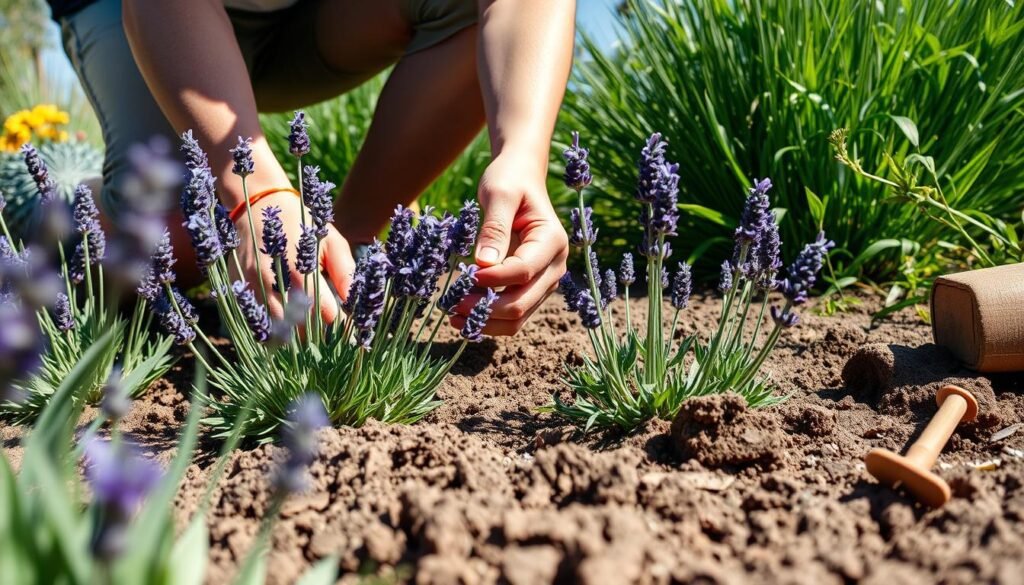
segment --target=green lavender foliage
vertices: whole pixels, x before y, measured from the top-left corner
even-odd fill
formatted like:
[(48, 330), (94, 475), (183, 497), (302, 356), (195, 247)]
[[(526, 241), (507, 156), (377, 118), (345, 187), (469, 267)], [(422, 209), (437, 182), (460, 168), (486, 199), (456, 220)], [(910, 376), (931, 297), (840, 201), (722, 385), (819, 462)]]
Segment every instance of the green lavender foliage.
[[(78, 395), (88, 390), (115, 344), (115, 331), (109, 331), (93, 342), (54, 393), (54, 399), (43, 410), (38, 421), (23, 442), (24, 452), (19, 473), (15, 472), (5, 453), (0, 455), (0, 532), (18, 537), (0, 539), (0, 581), (8, 585), (48, 585), (56, 582), (71, 585), (109, 584), (200, 585), (204, 582), (208, 559), (209, 538), (205, 515), (212, 489), (222, 475), (227, 459), (240, 440), (240, 432), (227, 439), (212, 473), (207, 493), (184, 531), (178, 536), (172, 505), (196, 449), (204, 400), (203, 369), (197, 369), (197, 382), (189, 417), (178, 439), (176, 454), (154, 490), (147, 496), (128, 527), (124, 542), (125, 549), (117, 558), (105, 560), (92, 555), (90, 546), (101, 517), (95, 503), (87, 503), (77, 464), (85, 445), (96, 438), (102, 427), (108, 424), (115, 445), (120, 440), (116, 420), (107, 419), (101, 410), (79, 441), (73, 437), (85, 401)], [(264, 529), (242, 563), (247, 567), (234, 582), (238, 585), (256, 585), (264, 581), (267, 539), (280, 507), (278, 503), (264, 519)], [(337, 579), (337, 559), (327, 557), (315, 565), (302, 579), (305, 585), (328, 585)]]
[[(387, 77), (385, 73), (375, 77), (358, 87), (340, 96), (304, 109), (312, 121), (310, 136), (313, 149), (306, 164), (318, 165), (327, 177), (346, 177), (356, 158), (372, 120), (377, 101)], [(482, 132), (468, 145), (464, 151), (418, 198), (420, 205), (432, 206), (441, 210), (455, 212), (465, 199), (475, 196), (477, 183), (490, 161), (490, 146), (486, 133)], [(261, 124), (268, 136), (284, 136), (288, 134), (291, 116), (285, 113), (261, 114)], [(287, 141), (270, 141), (271, 149), (284, 166), (295, 185), (297, 181), (294, 165), (286, 164), (290, 159)]]
[[(742, 202), (732, 195), (749, 186), (749, 176), (775, 177), (777, 206), (788, 210), (781, 234), (784, 242), (807, 241), (822, 227), (837, 242), (836, 269), (841, 273), (885, 279), (900, 276), (910, 256), (915, 274), (940, 269), (942, 260), (923, 256), (937, 240), (957, 234), (923, 216), (914, 205), (884, 201), (884, 187), (858, 176), (827, 158), (829, 133), (840, 126), (855, 129), (856, 156), (864, 156), (866, 168), (881, 166), (886, 151), (899, 161), (914, 154), (933, 157), (936, 175), (950, 206), (1005, 222), (1019, 218), (1024, 188), (1024, 50), (1024, 3), (989, 0), (979, 2), (838, 0), (626, 1), (618, 47), (604, 52), (586, 35), (560, 122), (566, 128), (601, 128), (592, 141), (592, 160), (606, 172), (594, 204), (605, 244), (618, 240), (637, 241), (630, 224), (638, 208), (627, 200), (633, 189), (632, 154), (637, 138), (652, 127), (663, 129), (685, 166), (680, 199), (693, 206), (681, 229), (680, 248), (701, 252), (709, 241), (726, 247), (728, 231), (735, 226)], [(826, 202), (820, 227), (805, 191)]]

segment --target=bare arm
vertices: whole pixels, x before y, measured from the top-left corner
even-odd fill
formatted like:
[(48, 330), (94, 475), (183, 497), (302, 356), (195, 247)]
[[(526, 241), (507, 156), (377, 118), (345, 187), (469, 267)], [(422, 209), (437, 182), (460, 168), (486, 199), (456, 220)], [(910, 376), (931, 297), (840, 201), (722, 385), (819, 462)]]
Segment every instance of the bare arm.
[[(254, 174), (246, 179), (250, 194), (269, 188), (290, 186), (290, 181), (271, 151), (260, 127), (251, 81), (223, 4), (217, 0), (123, 0), (124, 25), (134, 56), (153, 95), (174, 128), (179, 132), (189, 129), (208, 153), (213, 173), (218, 177), (218, 196), (229, 210), (245, 200), (240, 179), (231, 174), (232, 160), (229, 151), (239, 136), (253, 138)], [(252, 241), (261, 231), (259, 209), (267, 205), (281, 206), (292, 253), (300, 233), (298, 227), (301, 202), (291, 194), (280, 194), (261, 200), (256, 209), (256, 234), (250, 234), (246, 220), (237, 222), (245, 243), (238, 249), (246, 266), (256, 273)], [(323, 261), (334, 284), (344, 295), (352, 268), (352, 259), (344, 239), (333, 230), (326, 243)], [(331, 321), (337, 313), (333, 297), (324, 297), (324, 317)], [(268, 262), (260, 272), (265, 281), (273, 281)], [(273, 301), (270, 308), (277, 314), (280, 306)]]
[[(478, 195), (485, 215), (476, 252), (477, 263), (484, 268), (478, 273), (481, 286), (506, 287), (494, 309), (488, 332), (495, 334), (516, 333), (556, 285), (564, 270), (568, 249), (567, 238), (551, 205), (545, 185), (551, 137), (568, 78), (573, 53), (575, 0), (480, 0), (479, 74), (494, 158), (481, 180)], [(472, 296), (458, 308), (460, 315), (452, 319), (457, 327), (478, 297)]]

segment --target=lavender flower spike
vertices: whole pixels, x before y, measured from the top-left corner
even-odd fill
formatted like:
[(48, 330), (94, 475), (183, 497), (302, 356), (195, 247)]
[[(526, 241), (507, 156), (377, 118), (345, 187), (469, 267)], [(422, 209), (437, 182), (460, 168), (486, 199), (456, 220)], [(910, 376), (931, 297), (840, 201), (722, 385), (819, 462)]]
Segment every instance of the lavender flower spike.
[(814, 286), (817, 276), (821, 269), (827, 252), (836, 245), (832, 241), (826, 240), (824, 232), (820, 232), (814, 242), (807, 244), (787, 270), (787, 276), (781, 283), (781, 289), (785, 297), (794, 305), (801, 305), (807, 301), (809, 292)]
[(318, 176), (320, 169), (314, 166), (306, 166), (303, 170), (302, 180), (304, 204), (310, 211), (311, 218), (316, 229), (317, 237), (321, 239), (327, 236), (329, 224), (333, 221), (333, 198), (330, 192), (336, 187), (333, 183), (326, 181), (321, 182)]
[(390, 228), (386, 243), (386, 253), (390, 261), (393, 271), (397, 271), (404, 264), (413, 244), (414, 233), (412, 224), (415, 212), (398, 204), (390, 221)]
[(572, 132), (573, 142), (571, 147), (562, 152), (566, 162), (564, 176), (564, 181), (567, 187), (576, 191), (581, 191), (592, 182), (592, 176), (590, 170), (590, 166), (587, 159), (589, 151), (579, 146), (579, 132)]
[(254, 163), (252, 155), (251, 138), (243, 138), (239, 135), (236, 147), (230, 150), (234, 163), (231, 172), (243, 178), (254, 173)]
[(264, 208), (262, 213), (264, 222), (262, 238), (263, 244), (262, 252), (274, 258), (284, 258), (287, 252), (287, 238), (284, 232), (283, 222), (280, 218), (281, 208), (274, 206), (269, 206)]
[(303, 111), (294, 111), (294, 117), (290, 123), (289, 146), (289, 150), (292, 155), (300, 158), (310, 152), (310, 141), (307, 131), (308, 125)]
[(571, 245), (578, 247), (595, 244), (598, 231), (594, 228), (592, 220), (592, 207), (583, 207), (582, 222), (579, 208), (573, 208), (570, 213), (571, 226), (572, 228), (569, 239)]
[(57, 191), (56, 183), (50, 175), (47, 166), (43, 161), (37, 149), (29, 143), (24, 145), (21, 150), (25, 164), (38, 190), (40, 203), (44, 205), (52, 201), (56, 197)]
[(467, 265), (460, 263), (458, 267), (460, 274), (458, 278), (438, 300), (438, 307), (446, 313), (451, 314), (456, 306), (467, 296), (471, 289), (475, 286), (477, 281), (476, 274), (478, 267), (474, 264)]
[(101, 230), (99, 219), (99, 212), (95, 204), (91, 190), (86, 185), (82, 184), (76, 187), (74, 191), (73, 206), (73, 217), (75, 229), (79, 233), (84, 234)]
[(377, 324), (383, 312), (386, 301), (387, 276), (389, 272), (389, 261), (387, 257), (382, 251), (379, 242), (375, 242), (368, 253), (362, 265), (363, 288), (355, 302), (353, 317), (355, 326), (358, 330), (357, 338), (362, 347), (369, 348), (372, 341)]
[(265, 307), (257, 301), (253, 292), (241, 281), (235, 281), (232, 285), (232, 290), (236, 298), (240, 311), (244, 317), (249, 328), (257, 342), (263, 343), (269, 339), (271, 327), (270, 320)]
[(209, 168), (208, 157), (192, 134), (192, 130), (188, 130), (181, 135), (182, 144), (180, 148), (184, 156), (185, 164), (188, 169), (195, 170)]
[(58, 330), (65, 332), (74, 328), (75, 323), (69, 298), (65, 293), (58, 293), (54, 308), (54, 320)]
[(236, 249), (240, 246), (241, 242), (240, 236), (234, 224), (231, 220), (228, 211), (219, 201), (214, 208), (214, 220), (220, 241), (226, 253)]
[(189, 217), (184, 225), (191, 238), (196, 258), (197, 264), (204, 270), (216, 262), (223, 254), (223, 248), (219, 236), (211, 219), (207, 213), (199, 211)]
[(633, 257), (631, 253), (627, 253), (623, 255), (620, 267), (619, 280), (627, 289), (635, 280), (635, 271)]
[(671, 305), (678, 310), (685, 308), (688, 304), (692, 289), (692, 277), (690, 265), (681, 261), (672, 282), (671, 295)]
[(660, 133), (653, 133), (642, 150), (640, 160), (638, 161), (639, 173), (637, 188), (635, 196), (637, 200), (647, 203), (654, 203), (658, 180), (665, 162), (665, 150), (668, 142), (663, 141)]
[(278, 492), (283, 494), (303, 492), (308, 486), (305, 470), (315, 460), (317, 453), (316, 431), (329, 425), (330, 422), (320, 397), (313, 393), (307, 393), (293, 402), (281, 437), (282, 443), (288, 451), (287, 456), (275, 473), (272, 482)]
[(733, 275), (734, 269), (731, 263), (727, 260), (722, 262), (720, 279), (718, 287), (719, 291), (724, 293), (730, 291), (733, 287)]
[(589, 329), (595, 329), (601, 325), (601, 316), (590, 290), (580, 289), (577, 294), (574, 304), (584, 326)]
[(612, 269), (607, 269), (604, 274), (599, 291), (601, 298), (602, 308), (606, 308), (618, 295), (615, 273)]
[(214, 207), (215, 195), (215, 184), (216, 180), (208, 167), (202, 167), (192, 170), (180, 198), (180, 205), (186, 217), (198, 213), (208, 213)]
[(94, 439), (86, 445), (85, 456), (87, 461), (86, 478), (92, 489), (95, 504), (103, 510), (101, 523), (93, 536), (92, 547), (93, 554), (99, 558), (109, 561), (119, 556), (127, 545), (125, 532), (131, 517), (146, 497), (161, 480), (162, 472), (158, 464), (143, 457), (123, 443), (116, 447), (105, 441)]
[(559, 280), (559, 290), (563, 296), (567, 310), (574, 312), (578, 312), (578, 298), (580, 290), (570, 272), (566, 272)]
[(304, 225), (302, 228), (302, 233), (297, 244), (296, 269), (300, 274), (310, 274), (316, 271), (318, 267), (317, 250), (317, 239), (314, 227)]
[(488, 288), (485, 293), (470, 312), (461, 331), (462, 337), (468, 341), (473, 342), (478, 342), (482, 340), (482, 333), (492, 311), (492, 307), (499, 297), (492, 289)]
[(162, 284), (170, 284), (176, 281), (176, 276), (173, 270), (173, 265), (177, 262), (173, 255), (173, 248), (170, 239), (170, 235), (169, 231), (165, 229), (161, 237), (161, 239), (152, 257), (153, 275), (158, 282)]
[(452, 228), (450, 238), (452, 243), (451, 252), (458, 257), (466, 257), (470, 255), (477, 237), (480, 222), (479, 211), (479, 205), (474, 201), (468, 200), (461, 209), (458, 218)]
[(165, 295), (159, 298), (156, 304), (156, 310), (159, 315), (160, 322), (165, 331), (174, 337), (175, 344), (180, 345), (186, 345), (192, 342), (196, 338), (196, 333), (192, 326), (177, 311)]
[(780, 309), (773, 304), (770, 309), (770, 313), (773, 320), (776, 324), (784, 328), (790, 328), (799, 323), (799, 316), (795, 313), (788, 309)]

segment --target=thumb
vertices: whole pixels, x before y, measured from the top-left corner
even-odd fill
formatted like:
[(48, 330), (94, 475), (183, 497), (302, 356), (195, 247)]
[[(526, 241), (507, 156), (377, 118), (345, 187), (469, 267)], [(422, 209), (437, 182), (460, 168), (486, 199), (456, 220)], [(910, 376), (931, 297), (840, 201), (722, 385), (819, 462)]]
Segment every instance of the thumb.
[(512, 234), (512, 227), (517, 209), (513, 203), (514, 199), (509, 197), (496, 197), (492, 195), (486, 198), (481, 197), (483, 205), (483, 222), (480, 228), (475, 257), (478, 265), (485, 267), (500, 264), (505, 259), (510, 246)]

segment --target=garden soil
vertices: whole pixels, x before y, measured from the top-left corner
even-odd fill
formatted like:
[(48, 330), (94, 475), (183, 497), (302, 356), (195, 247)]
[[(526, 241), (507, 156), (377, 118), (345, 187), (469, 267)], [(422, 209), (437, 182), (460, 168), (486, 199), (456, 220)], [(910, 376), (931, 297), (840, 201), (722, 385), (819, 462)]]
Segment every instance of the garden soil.
[[(311, 489), (287, 502), (273, 534), (268, 583), (291, 583), (319, 557), (338, 556), (342, 583), (503, 584), (807, 583), (811, 584), (1024, 583), (1024, 375), (980, 376), (958, 366), (946, 351), (931, 344), (929, 327), (909, 309), (871, 328), (872, 300), (834, 318), (805, 311), (801, 325), (785, 333), (765, 369), (788, 399), (779, 405), (751, 411), (735, 394), (697, 398), (686, 403), (675, 421), (655, 421), (633, 435), (592, 434), (582, 438), (560, 420), (537, 411), (559, 390), (562, 367), (579, 362), (589, 350), (586, 334), (556, 296), (547, 302), (519, 336), (473, 345), (438, 391), (445, 404), (418, 424), (322, 430), (320, 456), (310, 471)], [(943, 509), (922, 509), (907, 494), (882, 487), (866, 474), (862, 458), (874, 446), (902, 451), (935, 413), (935, 392), (945, 383), (955, 383), (975, 393), (982, 408), (978, 420), (957, 429), (934, 470), (951, 484), (954, 497)], [(267, 480), (282, 450), (263, 445), (234, 453), (213, 496), (209, 583), (227, 583), (253, 541), (268, 500)], [(126, 429), (163, 460), (187, 412), (187, 376), (180, 366), (135, 407)], [(217, 443), (210, 441), (199, 464), (192, 466), (175, 505), (183, 525), (201, 498)], [(682, 330), (708, 333), (717, 315), (718, 301), (697, 298), (684, 315)], [(634, 319), (643, 318), (643, 302), (634, 302)], [(360, 573), (384, 577), (369, 582)]]

